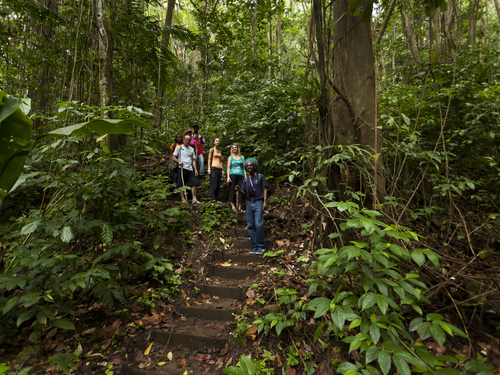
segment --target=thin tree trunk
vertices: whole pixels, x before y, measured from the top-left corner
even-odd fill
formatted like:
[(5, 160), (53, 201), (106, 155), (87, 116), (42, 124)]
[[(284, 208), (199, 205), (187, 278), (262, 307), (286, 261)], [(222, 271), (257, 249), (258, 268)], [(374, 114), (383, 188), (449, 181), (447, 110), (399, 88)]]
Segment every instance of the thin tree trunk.
[(471, 0), (470, 5), (469, 14), (469, 18), (468, 37), (467, 44), (473, 47), (475, 46), (476, 27), (477, 19), (478, 5), (479, 7), (478, 1), (480, 0)]
[[(158, 72), (157, 95), (157, 100), (155, 104), (155, 122), (157, 129), (158, 134), (161, 126), (162, 116), (161, 103), (163, 99), (164, 95), (164, 90), (160, 89), (161, 85), (160, 82), (162, 78), (161, 75), (161, 64), (163, 60), (160, 52), (158, 64)], [(173, 17), (173, 13), (175, 6), (176, 0), (167, 0), (167, 8), (165, 20), (164, 24), (165, 28), (172, 26)], [(160, 43), (166, 45), (164, 46), (168, 49), (170, 45), (170, 34), (167, 33), (167, 35), (162, 35)]]
[(375, 42), (376, 45), (380, 44), (380, 42), (386, 29), (389, 20), (391, 16), (395, 6), (396, 2), (396, 0), (391, 0), (391, 2), (388, 9), (386, 13), (386, 15), (382, 23), (379, 33)]
[(257, 9), (257, 0), (254, 0), (254, 13), (252, 19), (252, 56), (254, 60), (255, 60), (257, 56), (256, 51), (256, 29)]
[(499, 21), (500, 21), (500, 6), (498, 0), (494, 0), (495, 7), (496, 11)]
[(283, 76), (283, 72), (281, 68), (281, 55), (282, 51), (281, 44), (282, 43), (281, 38), (281, 19), (280, 14), (278, 14), (277, 19), (277, 28), (276, 32), (277, 36), (276, 40), (277, 42), (278, 64), (278, 76), (282, 77)]
[(415, 34), (412, 29), (407, 15), (404, 9), (402, 7), (401, 12), (401, 18), (407, 43), (408, 48), (411, 54), (414, 61), (416, 62), (420, 62), (420, 56), (417, 47)]

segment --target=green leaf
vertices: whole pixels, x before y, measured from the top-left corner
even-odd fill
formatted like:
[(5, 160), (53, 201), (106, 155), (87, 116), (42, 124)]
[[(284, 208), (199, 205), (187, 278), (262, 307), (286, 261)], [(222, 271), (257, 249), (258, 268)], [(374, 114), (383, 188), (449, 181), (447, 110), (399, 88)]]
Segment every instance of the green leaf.
[(432, 335), (432, 336), (440, 346), (443, 346), (446, 340), (446, 335), (442, 328), (438, 325), (432, 324), (430, 327), (430, 331)]
[(374, 344), (377, 344), (380, 338), (380, 330), (378, 326), (374, 324), (372, 324), (369, 329), (370, 335)]
[(32, 233), (36, 231), (41, 222), (41, 219), (36, 219), (23, 227), (20, 232), (21, 235), (27, 235)]
[(372, 346), (367, 350), (366, 355), (366, 364), (367, 364), (373, 361), (378, 358), (379, 353), (381, 349), (376, 346)]
[(106, 224), (103, 224), (101, 235), (101, 240), (102, 240), (104, 244), (108, 245), (112, 242), (113, 236), (113, 232), (111, 228)]
[(367, 293), (362, 297), (363, 299), (362, 306), (362, 310), (364, 310), (371, 307), (376, 304), (376, 299), (375, 294), (371, 293)]
[(230, 375), (247, 375), (247, 373), (241, 368), (233, 366), (229, 366), (231, 367), (225, 368), (222, 370)]
[(0, 118), (0, 123), (13, 114), (18, 109), (20, 105), (20, 101), (17, 97), (9, 96), (4, 96), (3, 99), (1, 107)]
[(313, 341), (316, 342), (319, 338), (321, 335), (323, 329), (325, 325), (325, 323), (321, 323), (317, 328), (315, 332), (314, 339)]
[(378, 361), (381, 369), (384, 375), (387, 375), (390, 369), (391, 365), (391, 357), (390, 353), (384, 350), (381, 350), (378, 356)]
[(343, 306), (337, 305), (333, 313), (331, 314), (332, 320), (339, 329), (342, 330), (344, 326), (346, 318), (345, 313), (342, 307)]
[(8, 313), (10, 310), (16, 306), (19, 299), (19, 297), (12, 297), (14, 298), (10, 298), (4, 306), (2, 310), (2, 312), (4, 315)]
[(23, 293), (18, 302), (20, 304), (24, 304), (24, 307), (29, 307), (36, 303), (41, 297), (41, 293), (37, 291), (31, 291), (29, 292)]
[(397, 369), (401, 375), (411, 375), (411, 372), (409, 367), (407, 363), (403, 357), (398, 353), (395, 353), (393, 357), (393, 361)]
[(308, 306), (315, 308), (315, 312), (314, 319), (316, 319), (322, 316), (327, 313), (330, 309), (330, 306), (331, 300), (328, 299), (324, 297), (319, 297), (314, 299), (308, 303)]
[(388, 302), (385, 300), (389, 297), (382, 296), (384, 295), (377, 294), (375, 298), (376, 298), (376, 302), (382, 313), (384, 315), (386, 314), (388, 306)]
[[(436, 375), (463, 375), (463, 372), (455, 369), (449, 368), (439, 368), (441, 369), (436, 369), (434, 373)], [(466, 364), (466, 370), (467, 368), (467, 362)], [(491, 375), (493, 375), (493, 372), (491, 372)], [(487, 374), (482, 374), (485, 375)], [(478, 375), (477, 373), (476, 375)]]
[(247, 355), (242, 355), (240, 359), (240, 362), (243, 370), (245, 370), (247, 375), (255, 375), (255, 366), (251, 359), (246, 356)]
[[(468, 361), (465, 365), (465, 370), (468, 371), (476, 373), (476, 375), (493, 375), (493, 371), (492, 371), (488, 368), (484, 362), (476, 361)], [(447, 375), (455, 375), (453, 374), (444, 374)]]
[(66, 319), (56, 319), (52, 320), (52, 325), (55, 327), (67, 330), (75, 330), (73, 323)]
[(30, 310), (23, 312), (18, 318), (16, 323), (17, 325), (18, 328), (23, 322), (32, 318), (36, 315), (37, 311), (35, 310)]
[(65, 226), (61, 231), (60, 237), (61, 241), (65, 243), (69, 243), (74, 237), (71, 227), (67, 226)]
[(422, 249), (414, 249), (411, 253), (412, 258), (419, 266), (420, 268), (425, 262), (425, 255), (423, 254)]

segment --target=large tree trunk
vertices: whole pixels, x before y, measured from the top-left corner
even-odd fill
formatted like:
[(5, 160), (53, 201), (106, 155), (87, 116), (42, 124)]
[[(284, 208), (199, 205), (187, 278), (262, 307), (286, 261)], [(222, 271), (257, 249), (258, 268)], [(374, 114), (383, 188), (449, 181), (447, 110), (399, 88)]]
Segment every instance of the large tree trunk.
[[(334, 38), (335, 52), (333, 61), (334, 65), (334, 71), (333, 84), (339, 100), (334, 100), (333, 113), (335, 114), (334, 121), (334, 126), (337, 144), (354, 143), (360, 143), (366, 146), (370, 153), (379, 155), (381, 150), (381, 138), (376, 128), (376, 85), (374, 63), (374, 57), (372, 45), (371, 24), (367, 22), (362, 22), (361, 16), (353, 16), (348, 13), (350, 9), (348, 0), (337, 0), (332, 4), (334, 17)], [(370, 205), (383, 200), (385, 190), (383, 177), (375, 163), (378, 163), (378, 157), (371, 157), (371, 171), (379, 171), (376, 175), (371, 177), (377, 189), (366, 203)]]
[(421, 62), (417, 46), (415, 33), (413, 31), (411, 26), (407, 15), (404, 9), (402, 7), (401, 12), (401, 18), (407, 43), (408, 48), (411, 54), (414, 61), (417, 62)]
[(449, 46), (451, 49), (455, 49), (456, 47), (454, 39), (452, 33), (452, 27), (454, 15), (454, 6), (450, 3), (454, 0), (450, 0), (447, 5), (447, 9), (444, 13), (444, 24), (445, 34), (448, 41)]
[(278, 76), (281, 77), (283, 76), (283, 72), (281, 68), (281, 55), (282, 51), (281, 44), (282, 43), (281, 36), (281, 19), (280, 14), (278, 14), (277, 19), (277, 28), (276, 32), (277, 36), (276, 40), (277, 44), (278, 62)]

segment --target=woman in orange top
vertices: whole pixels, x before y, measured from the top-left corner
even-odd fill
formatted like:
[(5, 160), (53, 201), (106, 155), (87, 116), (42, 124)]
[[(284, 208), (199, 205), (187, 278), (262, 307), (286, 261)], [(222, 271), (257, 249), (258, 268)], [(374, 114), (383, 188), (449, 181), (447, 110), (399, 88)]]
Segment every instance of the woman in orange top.
[(214, 147), (209, 150), (208, 163), (208, 173), (210, 176), (210, 195), (212, 203), (221, 203), (218, 199), (222, 177), (224, 173), (223, 171), (222, 154), (220, 147), (220, 138), (214, 138)]
[[(172, 160), (172, 156), (174, 151), (177, 146), (179, 146), (183, 145), (183, 137), (181, 134), (177, 134), (175, 138), (175, 142), (170, 146), (169, 153), (169, 166), (170, 164), (170, 160)], [(176, 162), (175, 164), (177, 165), (173, 168), (173, 185), (174, 183), (177, 187), (177, 184), (178, 166)]]

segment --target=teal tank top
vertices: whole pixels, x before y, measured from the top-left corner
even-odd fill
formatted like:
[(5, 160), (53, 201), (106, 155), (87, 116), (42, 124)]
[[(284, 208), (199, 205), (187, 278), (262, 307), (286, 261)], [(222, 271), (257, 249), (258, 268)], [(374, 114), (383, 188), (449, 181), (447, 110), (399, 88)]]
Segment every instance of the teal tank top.
[(244, 175), (243, 164), (243, 159), (242, 155), (238, 160), (234, 159), (231, 155), (231, 163), (230, 174), (239, 175), (245, 176)]

